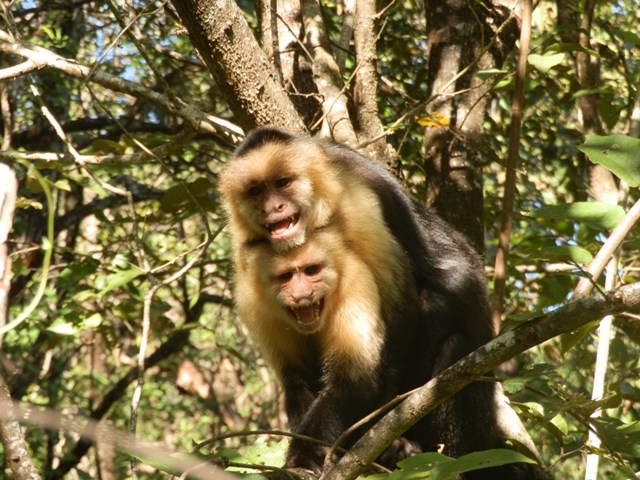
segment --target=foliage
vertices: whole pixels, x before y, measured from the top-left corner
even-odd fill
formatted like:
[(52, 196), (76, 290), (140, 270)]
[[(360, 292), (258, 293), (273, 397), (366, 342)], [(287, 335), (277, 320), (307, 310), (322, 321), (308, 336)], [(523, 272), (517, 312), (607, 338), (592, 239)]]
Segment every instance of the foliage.
[[(7, 145), (0, 159), (10, 163), (20, 178), (19, 201), (11, 237), (12, 263), (10, 319), (19, 319), (34, 297), (39, 300), (32, 313), (2, 336), (2, 369), (17, 400), (73, 416), (100, 418), (128, 430), (136, 364), (146, 319), (149, 323), (146, 372), (136, 435), (182, 452), (191, 452), (195, 443), (239, 431), (285, 427), (277, 386), (233, 312), (228, 238), (215, 188), (217, 173), (234, 148), (227, 137), (194, 131), (176, 112), (145, 100), (47, 67), (1, 82), (0, 91), (12, 115), (1, 120)], [(637, 4), (627, 0), (597, 3), (590, 56), (599, 62), (598, 109), (606, 130), (605, 135), (586, 135), (575, 106), (581, 97), (591, 93), (580, 89), (571, 56), (585, 48), (564, 41), (555, 20), (555, 4), (540, 1), (535, 12), (522, 135), (508, 286), (508, 314), (505, 329), (566, 302), (586, 266), (638, 196), (640, 145), (634, 108), (638, 109), (640, 69)], [(640, 368), (638, 315), (615, 318), (604, 400), (594, 401), (590, 398), (597, 333), (593, 331), (567, 351), (559, 338), (532, 350), (500, 370), (506, 389), (556, 478), (578, 478), (586, 452), (601, 454), (601, 473), (609, 479), (626, 478), (640, 469)], [(167, 2), (39, 1), (13, 1), (6, 24), (0, 27), (22, 41), (169, 96), (174, 101), (228, 119), (231, 112)], [(391, 126), (427, 98), (424, 10), (420, 3), (407, 1), (391, 2), (379, 42), (380, 114), (384, 126)], [(493, 265), (499, 221), (516, 50), (500, 71), (482, 73), (502, 79), (494, 88), (481, 146), (484, 160), (484, 203), (487, 265)], [(402, 175), (418, 198), (424, 198), (423, 131), (443, 125), (427, 121), (430, 104), (420, 115), (410, 115), (397, 125), (388, 139), (402, 155)], [(239, 436), (213, 442), (215, 459), (221, 464), (250, 463), (279, 464), (284, 443), (279, 435), (265, 437)], [(78, 441), (76, 436), (33, 426), (25, 434), (37, 466), (50, 478)], [(603, 165), (629, 185), (628, 198), (620, 207), (590, 201), (589, 168), (592, 162)], [(125, 478), (129, 473), (128, 456), (103, 450), (99, 456), (86, 454), (75, 467), (78, 477)], [(619, 283), (639, 282), (640, 230), (636, 228), (626, 239), (620, 256)], [(451, 478), (445, 476), (411, 476), (415, 462), (442, 462), (433, 455), (407, 460), (391, 478)], [(605, 414), (594, 424), (604, 441), (599, 450), (587, 445), (589, 417), (600, 406)], [(342, 3), (321, 2), (332, 35), (338, 35)], [(148, 462), (159, 469), (140, 469), (139, 478), (166, 478), (161, 464)], [(258, 28), (253, 2), (240, 2), (252, 26)], [(66, 134), (64, 142), (43, 112), (45, 107)], [(18, 56), (2, 55), (2, 69), (22, 62)], [(171, 144), (169, 153), (128, 156)], [(54, 211), (54, 225), (47, 229), (48, 209)], [(348, 62), (343, 76), (348, 77), (357, 66)], [(73, 144), (84, 163), (68, 153)], [(41, 298), (37, 294), (42, 278), (47, 280)], [(469, 458), (453, 462), (466, 468)], [(61, 154), (53, 161), (43, 154)]]

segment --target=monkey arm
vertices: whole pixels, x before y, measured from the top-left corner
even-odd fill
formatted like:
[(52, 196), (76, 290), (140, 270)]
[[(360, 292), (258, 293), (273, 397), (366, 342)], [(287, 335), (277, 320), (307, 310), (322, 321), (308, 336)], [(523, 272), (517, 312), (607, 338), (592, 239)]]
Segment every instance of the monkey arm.
[[(366, 378), (352, 378), (346, 370), (341, 372), (332, 372), (324, 376), (321, 388), (314, 398), (313, 389), (313, 379), (305, 379), (300, 375), (295, 381), (290, 374), (285, 384), (286, 407), (291, 429), (295, 433), (309, 436), (328, 443), (334, 442), (346, 429), (378, 407), (383, 403), (377, 376), (371, 375)], [(329, 447), (308, 442), (301, 439), (293, 438), (290, 444), (285, 467), (290, 468), (297, 467), (311, 470), (319, 474), (322, 470), (324, 459)]]

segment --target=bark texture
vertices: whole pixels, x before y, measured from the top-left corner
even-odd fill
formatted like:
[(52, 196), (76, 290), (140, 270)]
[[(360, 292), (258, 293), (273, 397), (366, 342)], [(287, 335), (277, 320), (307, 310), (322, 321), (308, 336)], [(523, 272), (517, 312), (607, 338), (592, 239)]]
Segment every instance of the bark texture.
[[(449, 127), (428, 128), (425, 134), (426, 152), (424, 166), (427, 175), (426, 202), (437, 210), (439, 214), (467, 236), (472, 243), (481, 252), (483, 247), (482, 132), (486, 106), (489, 99), (487, 93), (491, 87), (491, 83), (482, 84), (476, 75), (478, 71), (493, 68), (502, 64), (505, 52), (513, 48), (517, 32), (517, 25), (514, 18), (503, 25), (510, 15), (509, 10), (493, 6), (487, 2), (468, 2), (464, 0), (426, 0), (426, 11), (428, 38), (428, 83), (433, 101), (427, 107), (427, 114), (436, 113), (449, 121)], [(453, 96), (453, 92), (462, 92)]]
[(193, 43), (224, 94), (238, 123), (246, 131), (262, 125), (273, 125), (295, 132), (302, 133), (307, 130), (289, 98), (277, 80), (276, 74), (254, 37), (241, 11), (233, 0), (174, 0), (173, 3)]
[[(599, 96), (595, 91), (600, 86), (600, 67), (598, 58), (588, 53), (592, 49), (591, 42), (591, 31), (596, 1), (577, 2), (576, 0), (556, 1), (558, 12), (558, 29), (563, 41), (569, 43), (578, 43), (584, 50), (572, 53), (576, 70), (578, 85), (575, 89), (592, 92), (578, 97), (577, 102), (580, 112), (580, 116), (584, 134), (606, 135), (598, 108)], [(614, 204), (618, 202), (618, 187), (612, 173), (600, 165), (588, 163), (591, 193), (597, 201)]]

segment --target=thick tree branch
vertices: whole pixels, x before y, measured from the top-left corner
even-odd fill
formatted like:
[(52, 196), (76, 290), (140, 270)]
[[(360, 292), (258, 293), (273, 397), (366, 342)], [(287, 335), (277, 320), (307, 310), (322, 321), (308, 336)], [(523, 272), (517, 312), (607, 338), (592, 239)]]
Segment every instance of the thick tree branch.
[(332, 55), (318, 0), (301, 0), (302, 10), (306, 35), (305, 40), (306, 48), (311, 53), (313, 60), (312, 69), (318, 90), (322, 97), (322, 106), (325, 118), (328, 124), (330, 136), (335, 140), (355, 148), (358, 142), (348, 111), (348, 102), (339, 67)]
[(0, 375), (0, 404), (2, 408), (0, 411), (0, 435), (4, 452), (5, 461), (9, 466), (16, 480), (38, 480), (41, 478), (33, 464), (30, 456), (15, 412), (11, 400), (9, 389), (5, 382), (4, 378)]
[(471, 382), (498, 365), (530, 348), (554, 337), (574, 330), (590, 322), (598, 320), (606, 315), (620, 313), (640, 307), (640, 281), (603, 294), (599, 293), (572, 302), (545, 316), (537, 318), (501, 335), (457, 362), (432, 379), (390, 412), (362, 437), (340, 461), (321, 478), (328, 480), (332, 479), (349, 480), (354, 479), (396, 438), (417, 421)]
[(10, 55), (16, 55), (31, 61), (40, 68), (50, 68), (58, 70), (72, 77), (94, 82), (112, 90), (145, 100), (154, 105), (189, 122), (198, 132), (220, 135), (225, 137), (232, 141), (243, 134), (242, 130), (232, 123), (201, 111), (189, 105), (172, 100), (169, 96), (150, 90), (136, 83), (81, 65), (76, 61), (64, 58), (48, 50), (38, 47), (30, 47), (21, 42), (13, 41), (9, 34), (0, 30), (0, 52)]
[[(6, 405), (6, 408), (0, 409), (0, 438), (4, 453), (5, 461), (9, 466), (16, 480), (36, 480), (40, 478), (34, 466), (12, 405), (9, 389), (2, 375), (0, 373), (0, 405)], [(12, 227), (18, 186), (15, 174), (7, 165), (0, 164), (0, 212), (0, 327), (7, 323), (8, 301), (10, 282), (11, 266), (7, 244), (7, 240)]]
[(191, 40), (221, 89), (238, 121), (246, 131), (259, 126), (272, 125), (303, 134), (306, 129), (285, 91), (277, 81), (277, 76), (254, 37), (238, 5), (232, 0), (221, 0), (214, 2), (206, 0), (173, 0), (173, 4), (178, 12)]
[(358, 140), (360, 144), (372, 142), (365, 150), (372, 156), (392, 167), (397, 167), (398, 154), (385, 140), (384, 131), (380, 118), (377, 101), (378, 79), (376, 64), (377, 57), (376, 52), (377, 37), (375, 33), (376, 2), (371, 0), (356, 0), (356, 10), (354, 34), (354, 40), (357, 65), (354, 82), (354, 96), (358, 125)]

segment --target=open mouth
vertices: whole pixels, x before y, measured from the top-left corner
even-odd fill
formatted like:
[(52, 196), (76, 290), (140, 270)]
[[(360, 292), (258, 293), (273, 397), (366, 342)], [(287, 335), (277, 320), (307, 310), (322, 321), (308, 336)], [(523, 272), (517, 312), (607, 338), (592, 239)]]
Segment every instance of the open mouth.
[(295, 320), (297, 327), (302, 331), (312, 333), (317, 330), (321, 323), (321, 316), (325, 301), (321, 300), (320, 301), (307, 306), (299, 307), (289, 307), (288, 309), (290, 314)]
[(297, 233), (299, 224), (300, 214), (295, 214), (287, 218), (265, 225), (273, 240), (285, 240), (291, 238)]

